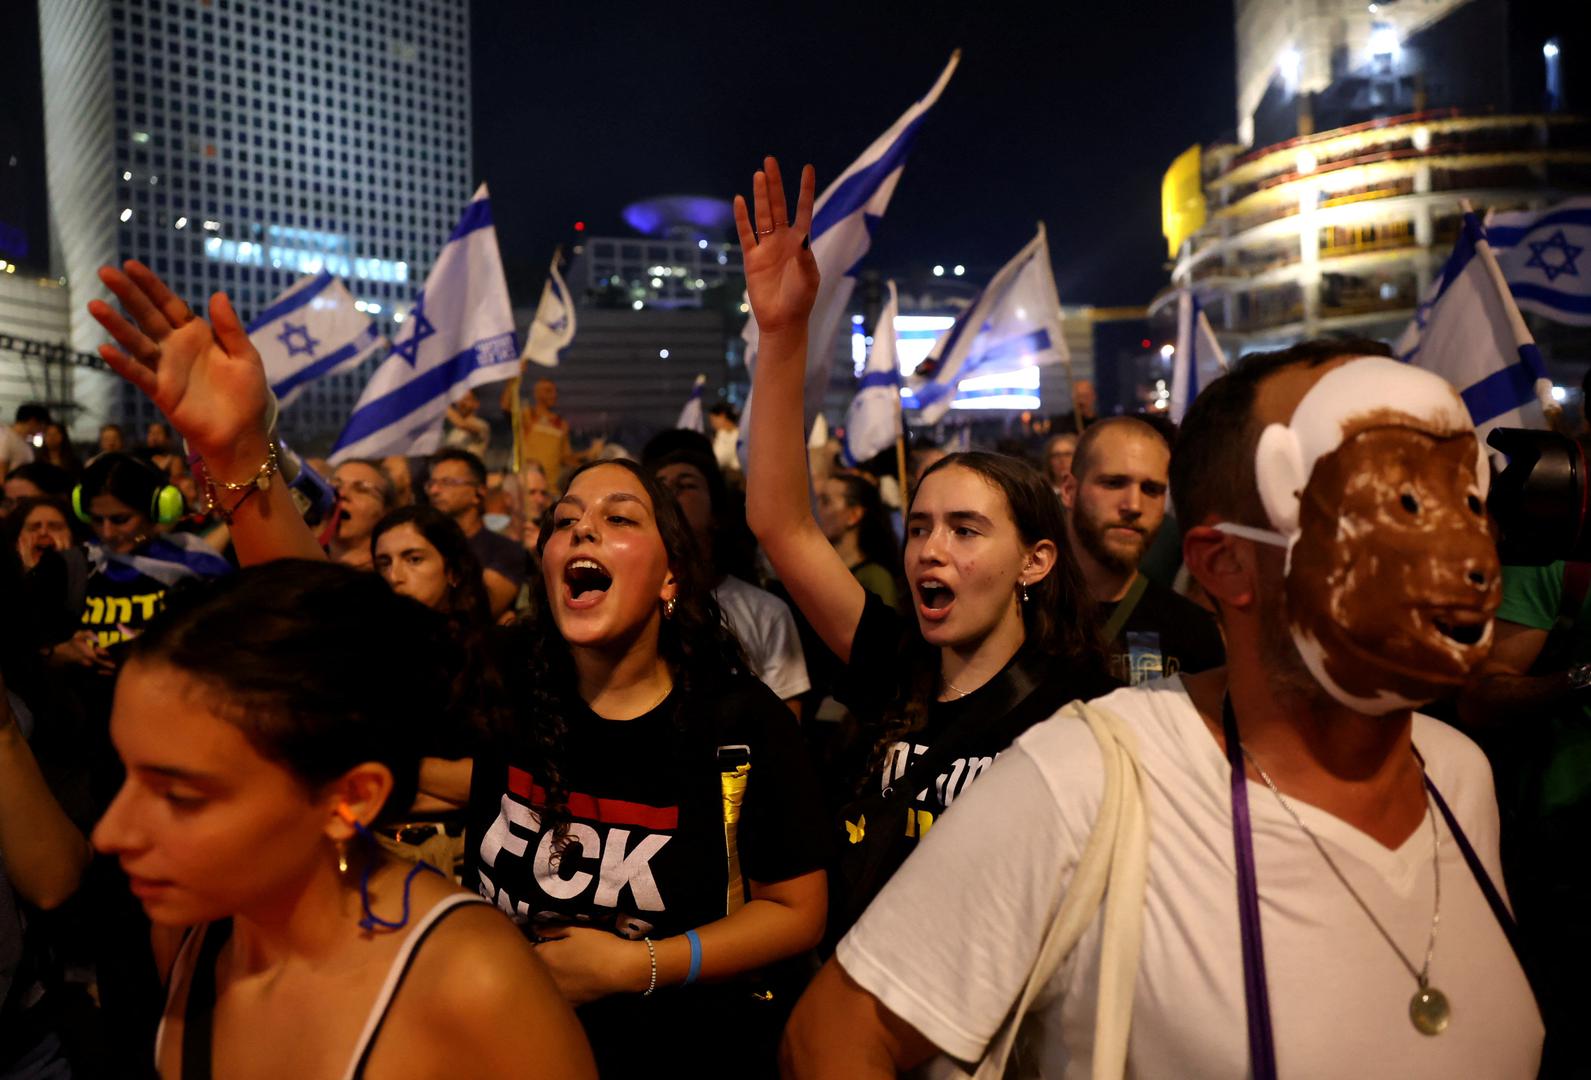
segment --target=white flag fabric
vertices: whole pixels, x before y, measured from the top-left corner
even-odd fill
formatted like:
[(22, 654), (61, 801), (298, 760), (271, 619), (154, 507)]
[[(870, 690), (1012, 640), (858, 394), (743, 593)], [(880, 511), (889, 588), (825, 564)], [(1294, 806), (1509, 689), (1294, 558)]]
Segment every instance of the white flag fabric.
[(317, 275), (301, 278), (274, 300), (245, 329), (262, 359), (269, 384), (283, 407), (291, 404), (309, 382), (356, 366), (386, 341), (370, 318), (356, 308), (354, 299), (342, 282), (324, 270)]
[(365, 388), (328, 459), (335, 464), (350, 458), (430, 454), (440, 446), (444, 413), (448, 405), (472, 388), (517, 375), (517, 339), (486, 185), (481, 185), (437, 259), (388, 355)]
[(1562, 323), (1591, 326), (1591, 197), (1579, 197), (1543, 211), (1525, 211), (1490, 215), (1485, 223), (1486, 235), (1518, 306)]
[(888, 298), (873, 332), (873, 343), (855, 395), (847, 410), (842, 455), (846, 466), (854, 467), (895, 446), (902, 432), (899, 370), (896, 345), (895, 318), (898, 312), (898, 297), (895, 281), (887, 282)]
[[(970, 377), (1004, 373), (1025, 368), (1070, 360), (1062, 332), (1060, 305), (1053, 276), (1045, 228), (1040, 224), (1036, 236), (1009, 262), (1002, 267), (933, 348), (910, 383), (913, 401), (924, 423), (937, 423), (958, 395), (959, 384)], [(981, 390), (968, 388), (959, 392), (964, 397), (1011, 393), (1008, 389)]]
[(1546, 428), (1543, 408), (1550, 400), (1551, 385), (1546, 369), (1486, 240), (1486, 232), (1473, 212), (1465, 212), (1458, 241), (1441, 274), (1417, 308), (1415, 317), (1395, 346), (1398, 358), (1442, 375), (1460, 391), (1483, 445), (1490, 429), (1496, 426)]
[(1173, 375), (1169, 410), (1171, 421), (1180, 424), (1188, 408), (1201, 390), (1227, 370), (1227, 360), (1202, 308), (1190, 290), (1184, 289), (1179, 298), (1177, 339), (1173, 356)]
[(702, 402), (703, 389), (707, 377), (703, 374), (699, 374), (694, 381), (692, 390), (686, 403), (683, 407), (676, 423), (676, 428), (694, 431), (705, 434), (705, 421)]
[[(805, 386), (804, 429), (809, 432), (826, 396), (835, 340), (843, 325), (848, 325), (848, 308), (860, 264), (871, 247), (872, 233), (885, 213), (915, 139), (959, 63), (959, 49), (952, 56), (930, 91), (910, 108), (820, 194), (814, 205), (811, 245), (822, 278), (810, 320)], [(754, 316), (743, 329), (747, 368), (754, 369), (759, 333)], [(749, 416), (743, 416), (742, 427), (750, 426)], [(755, 406), (748, 399), (746, 413)]]
[(527, 331), (525, 345), (521, 358), (549, 367), (558, 365), (559, 351), (571, 343), (575, 335), (576, 321), (574, 307), (566, 285), (558, 269), (558, 256), (555, 254), (533, 321)]

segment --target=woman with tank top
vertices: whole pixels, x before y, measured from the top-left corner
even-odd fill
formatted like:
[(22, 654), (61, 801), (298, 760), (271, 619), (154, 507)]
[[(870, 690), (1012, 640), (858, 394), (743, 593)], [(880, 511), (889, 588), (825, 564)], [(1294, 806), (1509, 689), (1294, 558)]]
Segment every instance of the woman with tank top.
[(369, 574), (326, 562), (282, 560), (242, 572), (192, 596), (180, 597), (132, 644), (116, 690), (110, 730), (128, 777), (92, 837), (97, 848), (117, 857), (156, 929), (190, 927), (171, 965), (155, 1063), (167, 1080), (228, 1077), (574, 1077), (594, 1075), (589, 1048), (547, 970), (508, 919), (429, 868), (395, 859), (375, 844), (371, 827), (406, 809), (413, 798), (425, 731), (448, 708), (453, 651), (442, 620)]

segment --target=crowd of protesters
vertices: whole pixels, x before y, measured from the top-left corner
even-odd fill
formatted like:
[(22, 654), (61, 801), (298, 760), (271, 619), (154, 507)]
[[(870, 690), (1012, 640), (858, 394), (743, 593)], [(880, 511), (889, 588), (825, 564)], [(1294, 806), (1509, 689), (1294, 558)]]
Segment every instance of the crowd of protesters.
[(1573, 1007), (1588, 949), (1587, 809), (1591, 807), (1591, 597), (1579, 565), (1499, 566), (1476, 441), (1442, 387), (1390, 373), (1382, 344), (1328, 340), (1246, 358), (1197, 398), (1179, 431), (1157, 417), (1099, 417), (1088, 393), (1027, 454), (912, 446), (907, 491), (809, 447), (801, 416), (808, 320), (817, 290), (810, 167), (792, 201), (771, 158), (735, 210), (760, 345), (754, 424), (714, 407), (709, 432), (660, 431), (633, 460), (611, 445), (575, 451), (550, 379), (502, 397), (522, 436), (507, 470), (488, 470), (491, 433), (472, 391), (453, 403), (436, 453), (319, 465), (337, 501), (315, 532), (286, 485), (261, 363), (224, 295), (199, 315), (137, 261), (100, 273), (119, 305), (89, 305), (112, 339), (101, 355), (162, 412), (140, 443), (109, 423), (83, 461), (48, 409), (26, 404), (0, 433), (0, 596), (0, 1080), (106, 1076), (444, 1077), (1005, 1075), (1530, 1077), (1586, 1075), (1591, 1057)]

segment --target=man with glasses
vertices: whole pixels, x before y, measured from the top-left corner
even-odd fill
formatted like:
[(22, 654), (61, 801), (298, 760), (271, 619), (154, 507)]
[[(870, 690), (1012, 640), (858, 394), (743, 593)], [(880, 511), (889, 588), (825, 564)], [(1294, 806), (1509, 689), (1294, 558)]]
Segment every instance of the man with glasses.
[(370, 536), (377, 522), (396, 505), (396, 492), (391, 480), (374, 460), (350, 459), (339, 465), (332, 474), (333, 484), (338, 493), (338, 522), (328, 550), (332, 560), (361, 569), (372, 569), (372, 554), (370, 548)]
[(465, 450), (449, 447), (441, 450), (431, 457), (429, 474), (425, 486), (427, 498), (435, 509), (452, 517), (464, 533), (472, 550), (483, 567), (483, 578), (494, 616), (501, 616), (513, 603), (525, 578), (526, 557), (523, 548), (510, 539), (485, 528), (483, 517), (487, 472), (480, 458)]

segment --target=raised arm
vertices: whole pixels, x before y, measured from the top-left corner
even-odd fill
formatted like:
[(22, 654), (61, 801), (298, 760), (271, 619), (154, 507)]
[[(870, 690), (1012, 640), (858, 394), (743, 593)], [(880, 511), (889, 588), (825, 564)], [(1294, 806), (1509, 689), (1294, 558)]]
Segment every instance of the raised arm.
[(794, 222), (787, 222), (787, 201), (776, 160), (769, 156), (754, 178), (755, 229), (744, 199), (737, 195), (733, 208), (743, 253), (748, 295), (760, 331), (753, 382), (754, 418), (748, 426), (747, 520), (793, 600), (827, 646), (843, 661), (848, 661), (854, 634), (864, 607), (865, 593), (821, 531), (811, 514), (804, 427), (804, 386), (809, 320), (819, 285), (819, 271), (810, 246), (815, 180), (810, 164), (803, 169)]
[[(262, 362), (224, 292), (211, 296), (209, 323), (197, 315), (144, 264), (129, 259), (120, 270), (102, 266), (99, 277), (116, 296), (132, 321), (101, 300), (90, 301), (88, 309), (120, 346), (100, 345), (100, 355), (114, 371), (141, 389), (201, 458), (215, 481), (240, 484), (253, 478), (268, 458), (271, 436), (267, 429), (268, 388)], [(277, 475), (265, 490), (252, 493), (239, 504), (239, 496), (222, 493), (223, 507), (232, 513), (231, 536), (240, 562), (248, 565), (285, 557), (320, 559), (326, 556), (295, 507), (284, 481)]]
[(17, 892), (35, 906), (46, 909), (57, 907), (74, 893), (91, 856), (89, 844), (52, 795), (12, 713), (4, 683), (0, 679), (0, 857)]

